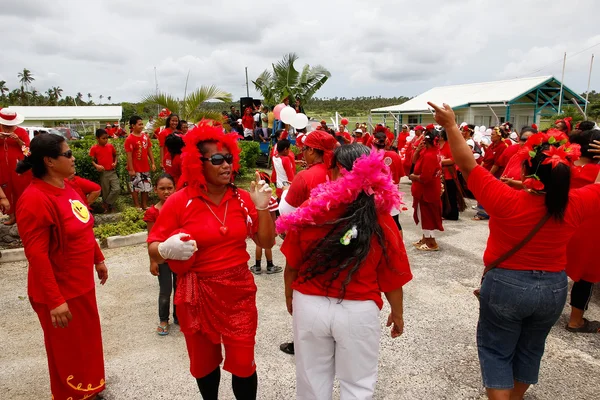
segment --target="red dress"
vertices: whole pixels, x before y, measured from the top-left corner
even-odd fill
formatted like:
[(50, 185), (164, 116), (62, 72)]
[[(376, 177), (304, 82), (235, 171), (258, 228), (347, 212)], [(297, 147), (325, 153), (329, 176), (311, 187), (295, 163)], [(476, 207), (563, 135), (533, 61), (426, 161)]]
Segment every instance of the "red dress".
[(414, 174), (420, 176), (420, 182), (413, 181), (411, 187), (411, 192), (413, 197), (414, 219), (416, 224), (419, 224), (417, 208), (420, 208), (422, 230), (436, 230), (443, 231), (442, 218), (441, 183), (441, 165), (438, 147), (435, 147), (422, 149), (420, 156), (415, 165)]
[[(65, 185), (63, 189), (52, 186), (38, 179), (33, 179), (31, 185), (25, 190), (17, 208), (18, 227), (29, 264), (27, 289), (30, 301), (43, 329), (50, 376), (50, 385), (53, 398), (59, 400), (87, 398), (103, 390), (105, 385), (104, 364), (100, 323), (95, 296), (94, 265), (103, 261), (104, 257), (94, 238), (94, 218), (85, 206), (85, 202), (70, 185)], [(66, 302), (73, 317), (66, 328), (53, 328), (49, 312)]]
[[(595, 251), (595, 246), (597, 246), (597, 232), (600, 225), (600, 219), (592, 216), (588, 216), (574, 234), (567, 247), (567, 264), (566, 271), (569, 277), (574, 281), (582, 280), (594, 283), (600, 282), (600, 260)], [(589, 164), (582, 166), (576, 166), (571, 168), (572, 177), (571, 182), (571, 189), (575, 189), (583, 187), (587, 185), (594, 184), (600, 170), (600, 164)]]
[[(10, 209), (9, 213), (12, 214), (16, 211), (17, 202), (31, 181), (32, 177), (31, 170), (25, 173), (20, 175), (15, 172), (17, 162), (24, 158), (23, 150), (18, 142), (13, 139), (0, 134), (0, 185), (10, 203)], [(14, 132), (24, 143), (29, 148), (30, 142), (28, 131), (18, 126)]]

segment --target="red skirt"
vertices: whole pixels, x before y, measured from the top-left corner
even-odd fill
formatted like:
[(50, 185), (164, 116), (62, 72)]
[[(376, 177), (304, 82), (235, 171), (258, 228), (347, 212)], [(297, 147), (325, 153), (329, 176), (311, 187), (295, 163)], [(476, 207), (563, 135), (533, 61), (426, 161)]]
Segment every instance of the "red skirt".
[(189, 272), (178, 276), (178, 283), (174, 301), (177, 306), (177, 313), (181, 329), (184, 334), (193, 334), (200, 332), (213, 343), (217, 344), (229, 339), (241, 344), (255, 345), (258, 316), (256, 305), (256, 293), (257, 289), (252, 275), (246, 264), (220, 271), (204, 274), (194, 271)]
[(48, 361), (52, 396), (53, 400), (84, 399), (89, 398), (105, 389), (105, 375), (100, 322), (96, 303), (95, 288), (85, 294), (66, 301), (73, 318), (66, 328), (55, 328), (52, 324), (48, 307), (44, 304), (32, 302), (32, 307), (37, 314), (44, 332), (44, 338)]
[[(419, 200), (415, 199), (413, 203), (414, 212), (413, 215), (414, 220), (417, 225), (421, 222), (422, 230), (433, 230), (444, 231), (442, 220), (442, 207), (441, 198), (439, 202), (433, 203), (426, 202), (421, 199)], [(421, 220), (420, 222), (417, 210), (418, 206), (420, 208)]]
[(584, 280), (592, 283), (596, 283), (600, 282), (600, 259), (596, 254), (595, 249), (597, 238), (596, 232), (598, 228), (598, 221), (589, 220), (580, 226), (575, 234), (571, 239), (567, 247), (567, 264), (566, 271), (569, 277), (574, 281)]

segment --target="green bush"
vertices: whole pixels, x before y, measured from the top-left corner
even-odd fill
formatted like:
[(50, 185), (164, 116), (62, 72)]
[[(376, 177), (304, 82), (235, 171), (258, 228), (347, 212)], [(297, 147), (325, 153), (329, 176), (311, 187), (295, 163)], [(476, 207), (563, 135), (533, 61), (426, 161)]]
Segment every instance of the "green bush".
[(240, 160), (240, 168), (239, 175), (243, 176), (249, 173), (252, 173), (256, 166), (256, 162), (261, 153), (260, 152), (260, 146), (258, 142), (248, 141), (239, 141), (238, 143), (241, 149)]
[(111, 236), (124, 236), (145, 231), (146, 229), (146, 222), (143, 221), (144, 212), (135, 208), (131, 207), (126, 209), (122, 213), (122, 220), (116, 223), (104, 224), (94, 228), (94, 232), (96, 237), (103, 240)]

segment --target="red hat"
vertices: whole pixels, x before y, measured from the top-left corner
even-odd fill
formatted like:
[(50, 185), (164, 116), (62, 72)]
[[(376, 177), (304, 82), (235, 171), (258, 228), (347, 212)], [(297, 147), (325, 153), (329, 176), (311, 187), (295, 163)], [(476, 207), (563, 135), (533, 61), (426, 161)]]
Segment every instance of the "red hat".
[(296, 146), (299, 147), (303, 147), (304, 143), (304, 139), (306, 135), (303, 133), (299, 133), (296, 138)]
[(422, 131), (426, 129), (422, 127), (424, 126), (418, 125), (414, 128), (415, 131), (420, 130)]
[(317, 130), (311, 132), (305, 136), (303, 141), (303, 145), (307, 147), (320, 150), (324, 152), (324, 161), (326, 166), (329, 166), (331, 160), (333, 156), (333, 151), (336, 147), (338, 143), (334, 136), (322, 130)]
[(572, 130), (572, 117), (567, 117), (567, 118), (556, 120), (555, 123), (556, 124), (560, 122), (562, 122), (566, 125), (569, 132)]
[(0, 110), (0, 124), (7, 126), (16, 126), (20, 124), (24, 121), (24, 116), (14, 111), (5, 108)]
[(322, 120), (321, 119), (320, 124), (326, 124), (328, 123), (324, 120)]
[(435, 128), (434, 124), (431, 124), (427, 125), (425, 129), (429, 131), (432, 130), (436, 129)]

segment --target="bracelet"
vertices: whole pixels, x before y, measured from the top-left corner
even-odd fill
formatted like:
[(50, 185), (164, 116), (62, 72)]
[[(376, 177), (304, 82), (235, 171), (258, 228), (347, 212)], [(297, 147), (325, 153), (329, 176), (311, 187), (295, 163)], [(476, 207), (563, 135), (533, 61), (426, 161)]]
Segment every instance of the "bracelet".
[(268, 207), (264, 208), (260, 208), (256, 207), (254, 208), (258, 211), (263, 211), (268, 210)]

